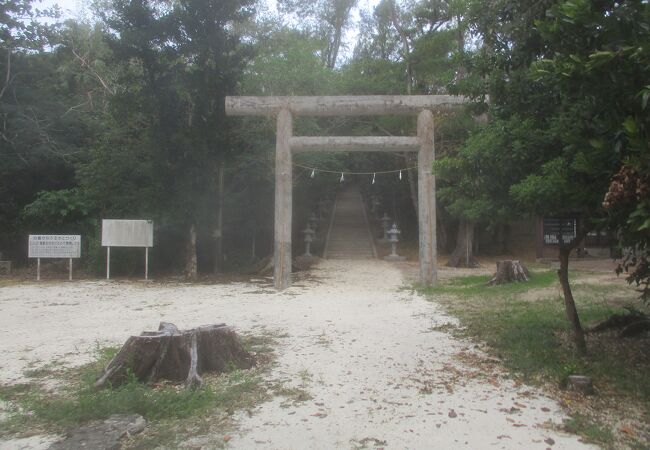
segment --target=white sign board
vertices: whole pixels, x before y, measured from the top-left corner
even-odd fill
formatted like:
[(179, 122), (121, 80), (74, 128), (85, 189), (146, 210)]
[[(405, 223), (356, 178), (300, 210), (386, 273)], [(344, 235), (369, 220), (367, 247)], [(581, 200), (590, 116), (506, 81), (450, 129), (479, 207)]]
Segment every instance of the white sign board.
[(107, 247), (153, 247), (153, 221), (147, 220), (124, 220), (102, 219), (102, 246)]
[(29, 235), (28, 258), (80, 258), (81, 248), (81, 235)]

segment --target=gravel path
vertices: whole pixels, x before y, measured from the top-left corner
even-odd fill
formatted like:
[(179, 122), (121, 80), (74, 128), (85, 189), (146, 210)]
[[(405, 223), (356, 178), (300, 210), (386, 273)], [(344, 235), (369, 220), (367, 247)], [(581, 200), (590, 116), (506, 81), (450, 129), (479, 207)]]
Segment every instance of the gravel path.
[[(577, 437), (551, 431), (548, 424), (561, 422), (563, 415), (558, 405), (536, 389), (507, 380), (497, 362), (486, 356), (472, 343), (453, 338), (444, 328), (455, 320), (443, 314), (438, 306), (405, 289), (402, 273), (396, 266), (380, 261), (351, 262), (340, 260), (321, 262), (311, 276), (278, 295), (266, 284), (190, 285), (182, 284), (98, 282), (24, 284), (0, 289), (0, 351), (4, 357), (0, 369), (0, 382), (17, 382), (26, 368), (56, 360), (76, 365), (87, 361), (98, 342), (120, 344), (132, 333), (155, 328), (160, 320), (175, 322), (181, 329), (217, 321), (235, 325), (242, 331), (266, 330), (289, 335), (279, 341), (277, 364), (268, 378), (308, 391), (312, 399), (290, 405), (281, 396), (258, 407), (251, 415), (238, 415), (240, 427), (227, 444), (231, 448), (291, 449), (376, 448), (396, 449), (451, 448), (562, 449), (593, 448), (580, 443)], [(0, 448), (21, 448), (15, 443), (3, 443)], [(192, 446), (203, 439), (195, 437)]]

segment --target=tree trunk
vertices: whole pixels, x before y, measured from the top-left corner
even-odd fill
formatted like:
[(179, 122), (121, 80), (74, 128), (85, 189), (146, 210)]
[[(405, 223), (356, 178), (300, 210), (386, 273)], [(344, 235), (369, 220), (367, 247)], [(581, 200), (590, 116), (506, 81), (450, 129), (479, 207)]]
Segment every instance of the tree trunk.
[(411, 95), (412, 91), (413, 78), (412, 73), (412, 65), (410, 48), (409, 37), (399, 22), (396, 3), (395, 0), (392, 0), (391, 5), (391, 20), (395, 28), (399, 35), (402, 42), (404, 57), (404, 61), (406, 65), (406, 81), (407, 95)]
[(336, 61), (338, 57), (343, 33), (350, 14), (351, 8), (356, 4), (356, 0), (339, 0), (334, 2), (334, 16), (328, 21), (333, 30), (332, 33), (332, 41), (328, 43), (326, 64), (329, 69), (334, 69), (336, 65)]
[[(457, 15), (458, 48), (460, 54), (462, 55), (464, 54), (465, 38), (464, 31), (465, 31), (463, 27), (462, 18), (460, 14)], [(459, 79), (464, 78), (465, 74), (465, 69), (463, 65), (460, 65), (458, 69), (458, 75)]]
[[(409, 186), (410, 196), (413, 206), (415, 213), (416, 220), (418, 217), (419, 210), (418, 199), (418, 183), (416, 178), (417, 174), (417, 169), (409, 169), (407, 174)], [(407, 162), (407, 166), (410, 167), (417, 165), (417, 153), (405, 153), (405, 161)]]
[(487, 284), (491, 286), (516, 282), (528, 282), (530, 275), (528, 270), (519, 260), (506, 260), (504, 261), (497, 261), (497, 270), (493, 277)]
[(437, 237), (437, 245), (438, 249), (445, 253), (448, 251), (449, 240), (446, 225), (444, 210), (443, 208), (438, 208), (436, 216), (437, 225), (436, 229)]
[(255, 260), (256, 258), (256, 241), (257, 229), (254, 225), (253, 227), (251, 239), (251, 260)]
[(510, 235), (509, 229), (509, 225), (505, 224), (499, 224), (496, 229), (496, 234), (495, 239), (497, 243), (497, 254), (504, 255), (509, 253), (507, 236)]
[(474, 257), (473, 251), (474, 245), (474, 223), (462, 219), (459, 223), (458, 232), (456, 242), (456, 246), (453, 252), (450, 256), (447, 265), (449, 267), (461, 267), (474, 268), (479, 267), (479, 263)]
[(217, 170), (217, 208), (216, 227), (214, 231), (215, 245), (215, 259), (212, 273), (217, 274), (220, 272), (223, 259), (223, 218), (224, 196), (224, 166), (222, 163)]
[(95, 387), (101, 388), (107, 385), (116, 387), (127, 381), (133, 375), (139, 382), (152, 383), (162, 379), (179, 382), (183, 381), (188, 388), (202, 385), (202, 374), (208, 372), (226, 372), (233, 369), (247, 369), (254, 365), (253, 356), (244, 349), (233, 329), (223, 324), (203, 326), (188, 330), (179, 330), (174, 324), (162, 322), (157, 332), (144, 332), (140, 335), (130, 337), (95, 382)]
[(186, 280), (196, 280), (198, 276), (197, 258), (196, 245), (197, 238), (196, 227), (194, 223), (191, 223), (188, 228), (187, 234), (186, 247), (186, 253), (185, 276)]
[(561, 245), (559, 252), (560, 267), (557, 272), (562, 289), (564, 298), (565, 309), (567, 317), (573, 329), (574, 341), (578, 355), (585, 355), (587, 351), (583, 328), (582, 328), (571, 289), (568, 276), (569, 255), (573, 247), (569, 246)]

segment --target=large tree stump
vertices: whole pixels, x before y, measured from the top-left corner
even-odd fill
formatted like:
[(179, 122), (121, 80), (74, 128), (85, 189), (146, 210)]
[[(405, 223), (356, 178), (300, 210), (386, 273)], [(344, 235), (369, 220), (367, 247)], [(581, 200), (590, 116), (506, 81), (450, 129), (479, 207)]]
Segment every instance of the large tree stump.
[(95, 386), (102, 387), (108, 384), (118, 386), (127, 380), (130, 373), (142, 382), (148, 383), (163, 379), (179, 382), (183, 381), (188, 388), (202, 385), (201, 374), (208, 372), (225, 372), (232, 369), (246, 369), (254, 366), (254, 360), (251, 354), (243, 348), (234, 330), (224, 324), (208, 325), (188, 330), (179, 330), (174, 324), (162, 322), (157, 332), (144, 332), (139, 336), (131, 336), (97, 379)]
[(529, 281), (530, 275), (528, 270), (519, 260), (506, 260), (504, 261), (497, 261), (497, 270), (493, 277), (488, 283), (488, 285), (497, 285), (515, 282), (522, 282)]

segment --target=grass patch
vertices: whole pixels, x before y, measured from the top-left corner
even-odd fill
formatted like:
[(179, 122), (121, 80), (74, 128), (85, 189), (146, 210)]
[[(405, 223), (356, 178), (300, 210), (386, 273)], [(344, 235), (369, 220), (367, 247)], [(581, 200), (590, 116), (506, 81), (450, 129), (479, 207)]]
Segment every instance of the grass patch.
[[(589, 353), (587, 357), (578, 357), (573, 350), (569, 325), (567, 321), (556, 275), (553, 271), (534, 271), (529, 283), (516, 283), (491, 287), (485, 286), (490, 276), (466, 276), (453, 279), (439, 286), (419, 290), (436, 299), (449, 313), (459, 318), (462, 328), (456, 332), (485, 341), (504, 362), (509, 369), (530, 382), (550, 382), (561, 386), (572, 373), (591, 376), (602, 397), (615, 398), (640, 404), (647, 418), (650, 413), (650, 384), (646, 381), (650, 368), (649, 339), (619, 339), (611, 334), (587, 335)], [(583, 325), (602, 320), (614, 313), (625, 313), (624, 306), (629, 305), (646, 310), (637, 298), (636, 292), (624, 285), (581, 280), (582, 274), (572, 273), (572, 286), (579, 314)], [(610, 432), (595, 422), (576, 416), (568, 426), (581, 430), (579, 434), (607, 446)]]
[[(605, 381), (609, 386), (635, 397), (650, 401), (650, 384), (644, 381), (648, 366), (636, 367), (630, 364), (628, 353), (610, 352), (601, 353), (597, 336), (588, 337), (592, 350), (586, 358), (579, 358), (574, 353), (568, 339), (570, 335), (562, 298), (551, 293), (530, 299), (530, 292), (557, 286), (557, 275), (553, 272), (533, 272), (530, 283), (515, 283), (490, 287), (485, 285), (490, 276), (469, 276), (456, 278), (440, 286), (423, 290), (428, 295), (444, 294), (438, 299), (448, 311), (460, 319), (466, 334), (486, 341), (506, 362), (511, 369), (531, 378), (542, 376), (562, 382), (571, 373), (580, 373), (591, 376), (596, 380)], [(578, 282), (573, 284), (574, 294), (581, 319), (584, 324), (595, 322), (615, 313), (625, 313), (623, 303), (606, 301), (615, 293), (627, 288), (615, 285), (582, 284)], [(628, 291), (628, 303), (635, 301), (634, 293)], [(624, 345), (631, 342), (619, 341)]]
[(22, 383), (23, 384), (5, 385), (0, 385), (0, 401), (8, 402), (14, 400), (30, 391), (34, 386), (30, 384)]
[(513, 283), (494, 286), (487, 286), (488, 281), (493, 277), (489, 275), (472, 275), (454, 278), (443, 284), (433, 287), (422, 288), (419, 285), (417, 289), (427, 294), (451, 294), (464, 297), (471, 297), (480, 295), (484, 297), (501, 297), (526, 292), (532, 289), (536, 289), (552, 287), (557, 281), (557, 276), (554, 272), (548, 271), (530, 271), (530, 281), (525, 283)]
[[(0, 435), (27, 435), (36, 432), (62, 432), (90, 421), (105, 419), (114, 414), (140, 414), (148, 421), (148, 427), (142, 437), (135, 437), (132, 443), (134, 447), (150, 448), (146, 443), (159, 445), (172, 443), (197, 431), (197, 424), (204, 423), (204, 429), (209, 429), (215, 420), (224, 424), (224, 417), (228, 417), (238, 410), (251, 408), (256, 404), (271, 397), (261, 376), (266, 366), (259, 363), (257, 368), (246, 370), (236, 370), (222, 374), (204, 375), (204, 386), (199, 389), (186, 389), (182, 386), (164, 382), (153, 385), (146, 385), (133, 378), (116, 388), (95, 389), (93, 384), (97, 376), (119, 349), (113, 347), (97, 348), (95, 361), (82, 367), (54, 373), (44, 370), (30, 371), (35, 378), (33, 383), (0, 387), (0, 399), (10, 403), (9, 417), (2, 425)], [(242, 339), (246, 347), (260, 355), (266, 353), (264, 361), (270, 361), (268, 354), (272, 352), (272, 339), (249, 336)], [(45, 387), (48, 380), (58, 380), (52, 376), (61, 377), (58, 389), (54, 393)]]
[(309, 392), (304, 389), (297, 387), (288, 387), (282, 384), (278, 384), (280, 385), (275, 386), (273, 390), (274, 394), (285, 398), (281, 405), (284, 408), (297, 405), (306, 401), (313, 399), (313, 397)]
[(587, 442), (607, 445), (611, 445), (614, 441), (614, 436), (610, 430), (596, 423), (584, 415), (577, 414), (572, 417), (564, 421), (564, 428), (567, 432), (581, 435)]

